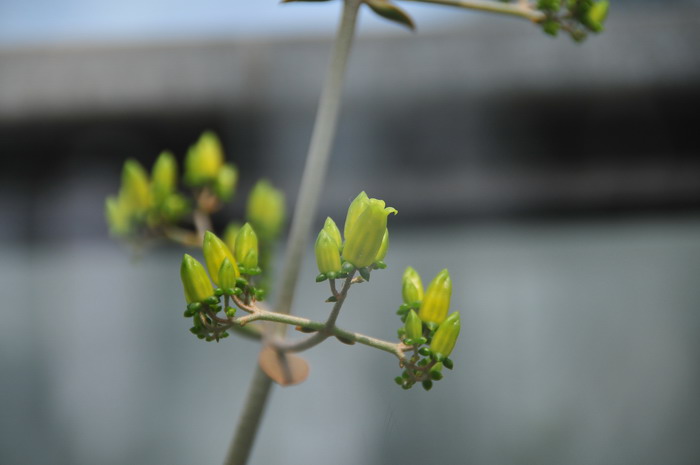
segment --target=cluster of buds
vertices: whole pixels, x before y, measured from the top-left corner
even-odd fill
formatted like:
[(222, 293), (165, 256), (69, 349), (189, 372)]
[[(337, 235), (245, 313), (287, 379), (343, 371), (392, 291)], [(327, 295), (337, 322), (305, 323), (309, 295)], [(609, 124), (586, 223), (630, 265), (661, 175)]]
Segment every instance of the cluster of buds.
[(609, 0), (537, 0), (537, 8), (545, 13), (545, 18), (541, 23), (544, 31), (548, 34), (556, 36), (560, 30), (567, 32), (577, 42), (584, 40), (589, 32), (598, 33), (603, 31), (609, 8)]
[[(152, 236), (158, 236), (168, 227), (184, 219), (191, 210), (191, 202), (178, 191), (178, 165), (174, 156), (166, 150), (160, 154), (153, 165), (150, 177), (141, 164), (129, 158), (124, 164), (119, 194), (106, 199), (105, 212), (110, 231), (115, 237), (134, 238), (149, 232)], [(238, 172), (234, 165), (225, 163), (222, 147), (217, 137), (212, 132), (205, 132), (189, 150), (185, 162), (184, 183), (196, 189), (197, 196), (197, 208), (208, 213), (215, 211), (224, 202), (230, 201), (237, 185)]]
[(148, 174), (142, 165), (136, 160), (128, 159), (123, 165), (121, 184), (118, 195), (107, 197), (105, 205), (105, 212), (110, 232), (117, 237), (132, 237), (138, 235), (144, 231), (165, 224), (169, 224), (179, 221), (189, 212), (190, 207), (185, 197), (177, 192), (177, 164), (172, 154), (168, 152), (162, 152), (153, 165), (150, 180)]
[(449, 357), (456, 343), (460, 330), (460, 316), (458, 311), (448, 315), (452, 290), (452, 285), (448, 270), (444, 269), (434, 278), (424, 293), (420, 276), (411, 266), (404, 271), (402, 283), (403, 303), (396, 312), (401, 318), (403, 325), (398, 331), (399, 338), (409, 351), (414, 353), (402, 363), (404, 370), (401, 376), (395, 378), (396, 383), (407, 390), (419, 381), (426, 390), (432, 389), (433, 382), (443, 378), (442, 368), (453, 369), (453, 362)]
[(387, 227), (387, 216), (392, 213), (396, 214), (397, 210), (391, 207), (387, 207), (384, 201), (368, 197), (364, 190), (353, 201), (348, 209), (345, 222), (343, 236), (332, 218), (328, 217), (318, 235), (315, 245), (315, 253), (319, 274), (315, 280), (319, 282), (329, 279), (344, 278), (357, 269), (364, 280), (370, 280), (370, 270), (387, 268), (384, 262), (388, 249), (389, 241), (389, 235)]
[[(187, 306), (184, 316), (193, 319), (193, 327), (189, 330), (199, 338), (211, 341), (227, 337), (236, 311), (235, 302), (239, 305), (249, 305), (264, 298), (264, 291), (254, 286), (252, 276), (260, 273), (257, 263), (257, 239), (252, 228), (247, 222), (236, 237), (236, 251), (241, 253), (234, 253), (224, 241), (210, 231), (206, 231), (202, 247), (206, 268), (191, 255), (185, 254), (181, 263), (180, 274)], [(223, 311), (223, 316), (218, 314)]]

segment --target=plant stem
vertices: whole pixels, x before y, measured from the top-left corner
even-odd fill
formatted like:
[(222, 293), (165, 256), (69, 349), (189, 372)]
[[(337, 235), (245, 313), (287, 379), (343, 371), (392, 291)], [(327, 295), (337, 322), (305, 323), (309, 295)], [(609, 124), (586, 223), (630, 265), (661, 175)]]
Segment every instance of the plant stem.
[(519, 4), (514, 4), (488, 0), (405, 0), (417, 2), (437, 4), (464, 8), (489, 12), (504, 14), (520, 17), (536, 22), (540, 22), (545, 18), (545, 14), (541, 11)]
[(335, 135), (340, 106), (342, 85), (353, 38), (358, 11), (362, 0), (345, 0), (341, 21), (334, 47), (332, 60), (319, 103), (310, 145), (295, 207), (289, 238), (276, 309), (279, 313), (289, 313), (293, 300), (302, 259), (306, 249), (312, 224), (324, 183), (333, 140)]
[[(294, 213), (276, 308), (281, 313), (289, 313), (292, 304), (300, 268), (325, 178), (333, 139), (335, 135), (340, 105), (341, 92), (361, 0), (345, 0), (339, 29), (335, 41), (331, 63), (319, 104), (308, 154)], [(247, 461), (258, 430), (259, 423), (267, 401), (272, 381), (257, 367), (246, 398), (243, 411), (225, 461), (225, 465), (244, 465)]]

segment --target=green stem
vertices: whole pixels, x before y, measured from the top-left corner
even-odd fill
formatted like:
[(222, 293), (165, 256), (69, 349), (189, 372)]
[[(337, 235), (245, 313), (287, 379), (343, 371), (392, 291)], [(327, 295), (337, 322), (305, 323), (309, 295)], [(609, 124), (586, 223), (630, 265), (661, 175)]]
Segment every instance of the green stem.
[[(320, 100), (309, 150), (294, 213), (282, 276), (277, 306), (279, 312), (288, 314), (291, 308), (300, 268), (325, 178), (333, 139), (335, 135), (340, 105), (341, 92), (361, 0), (345, 0), (340, 25), (335, 42), (329, 71)], [(272, 382), (258, 367), (252, 380), (237, 428), (224, 463), (226, 465), (244, 465), (247, 461), (258, 430), (259, 423), (266, 404)]]
[(276, 309), (279, 313), (289, 313), (293, 300), (300, 268), (324, 183), (333, 140), (335, 135), (340, 107), (342, 85), (354, 34), (357, 16), (362, 0), (345, 0), (341, 21), (334, 47), (332, 60), (319, 103), (310, 145), (295, 207), (294, 216), (291, 227)]
[(536, 22), (540, 22), (545, 18), (545, 14), (542, 12), (521, 4), (516, 4), (485, 0), (404, 0), (425, 3), (430, 3), (476, 10), (511, 15), (527, 19)]

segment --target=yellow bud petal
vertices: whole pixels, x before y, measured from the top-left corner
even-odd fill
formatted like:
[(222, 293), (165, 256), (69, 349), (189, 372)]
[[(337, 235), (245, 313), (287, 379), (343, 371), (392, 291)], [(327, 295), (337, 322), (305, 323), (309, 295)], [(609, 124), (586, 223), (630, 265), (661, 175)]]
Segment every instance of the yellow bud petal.
[(419, 311), (419, 315), (422, 321), (440, 324), (444, 321), (447, 316), (451, 298), (452, 286), (448, 270), (444, 269), (436, 276), (430, 284), (424, 297)]
[(185, 162), (185, 180), (189, 185), (198, 186), (214, 182), (224, 161), (223, 149), (217, 136), (212, 132), (205, 132), (195, 144), (188, 151)]
[(339, 250), (342, 248), (342, 237), (340, 232), (336, 224), (331, 217), (327, 217), (323, 228), (326, 232), (334, 241), (336, 243)]
[(213, 288), (204, 268), (198, 261), (189, 255), (185, 253), (181, 265), (180, 273), (186, 299), (188, 304), (194, 302), (200, 302), (214, 294)]
[(152, 182), (151, 189), (154, 201), (158, 204), (162, 203), (175, 191), (177, 184), (177, 163), (174, 157), (170, 152), (164, 151), (159, 156), (152, 168)]
[(441, 323), (432, 338), (430, 348), (433, 353), (440, 354), (447, 358), (450, 355), (456, 343), (460, 330), (460, 317), (459, 312), (454, 312)]
[(337, 272), (341, 271), (341, 261), (338, 246), (334, 239), (329, 235), (325, 229), (322, 229), (319, 233), (315, 245), (315, 254), (318, 268), (320, 273)]
[(258, 254), (258, 239), (256, 233), (250, 224), (251, 223), (245, 223), (238, 233), (236, 238), (235, 251), (235, 258), (241, 265), (247, 268), (253, 268), (257, 266)]
[(420, 276), (415, 269), (409, 266), (406, 269), (403, 275), (402, 286), (402, 293), (403, 301), (407, 304), (412, 304), (418, 301), (422, 301), (424, 294), (423, 287)]
[(230, 261), (234, 271), (234, 281), (239, 275), (237, 264), (232, 254), (224, 242), (213, 233), (210, 230), (205, 233), (203, 244), (203, 252), (208, 271), (216, 285), (222, 286), (219, 282), (219, 271), (224, 260), (227, 259)]

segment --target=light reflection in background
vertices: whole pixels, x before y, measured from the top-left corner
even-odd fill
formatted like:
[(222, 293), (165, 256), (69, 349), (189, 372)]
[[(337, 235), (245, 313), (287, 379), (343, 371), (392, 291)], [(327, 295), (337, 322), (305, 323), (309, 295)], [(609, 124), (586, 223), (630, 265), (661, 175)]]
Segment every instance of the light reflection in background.
[[(416, 267), (426, 280), (446, 266), (455, 280), (454, 305), (465, 321), (455, 357), (456, 368), (429, 393), (399, 390), (391, 381), (399, 369), (387, 354), (331, 342), (306, 354), (313, 370), (304, 386), (275, 390), (252, 463), (319, 464), (467, 463), (479, 465), (692, 464), (700, 462), (699, 343), (700, 219), (698, 209), (697, 143), (683, 124), (689, 102), (696, 102), (700, 63), (691, 46), (696, 15), (663, 16), (674, 26), (658, 36), (640, 31), (633, 12), (612, 18), (609, 32), (580, 47), (542, 37), (527, 24), (410, 5), (420, 27), (417, 36), (368, 18), (350, 70), (343, 119), (322, 212), (341, 220), (346, 200), (363, 187), (398, 208), (387, 269), (353, 292), (340, 321), (342, 326), (388, 339), (395, 335), (400, 275), (407, 264)], [(218, 129), (244, 175), (269, 174), (294, 195), (338, 3), (277, 6), (272, 2), (0, 2), (0, 69), (0, 98), (17, 106), (0, 110), (0, 152), (6, 165), (0, 179), (0, 288), (2, 297), (0, 333), (0, 464), (218, 463), (225, 451), (256, 356), (256, 345), (233, 338), (218, 344), (200, 342), (188, 333), (177, 271), (182, 250), (161, 247), (133, 262), (125, 250), (107, 239), (101, 213), (103, 195), (116, 189), (119, 163), (130, 154), (149, 163), (165, 143), (179, 149), (207, 126)], [(296, 312), (321, 320), (327, 288), (313, 283), (313, 260), (308, 256)], [(558, 139), (573, 123), (588, 128), (583, 139)], [(117, 79), (92, 82), (90, 76), (108, 76), (115, 65), (134, 62), (140, 69), (119, 67)], [(21, 75), (23, 52), (43, 76)], [(63, 92), (64, 82), (82, 82), (73, 95)], [(170, 69), (193, 79), (164, 80)], [(36, 164), (48, 147), (56, 150), (54, 157)], [(490, 27), (506, 27), (500, 40)], [(474, 18), (474, 29), (458, 30)], [(63, 55), (56, 44), (71, 44)]]

